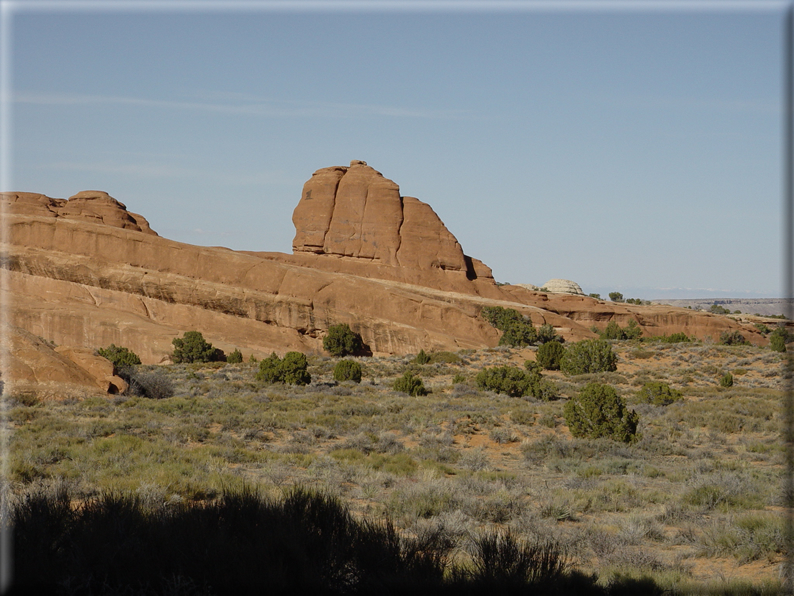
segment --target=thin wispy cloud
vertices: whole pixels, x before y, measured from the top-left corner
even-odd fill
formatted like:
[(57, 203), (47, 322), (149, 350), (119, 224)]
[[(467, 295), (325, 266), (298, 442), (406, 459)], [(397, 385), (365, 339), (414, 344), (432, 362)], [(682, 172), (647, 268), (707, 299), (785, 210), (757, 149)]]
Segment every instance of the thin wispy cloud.
[(470, 111), (458, 109), (434, 109), (376, 105), (280, 100), (267, 100), (248, 97), (230, 98), (225, 102), (211, 102), (152, 99), (136, 97), (75, 94), (54, 94), (18, 91), (14, 95), (14, 103), (18, 104), (48, 106), (128, 106), (135, 107), (200, 111), (236, 115), (270, 117), (276, 118), (293, 117), (350, 118), (365, 116), (422, 119), (460, 119), (471, 115)]
[(152, 178), (201, 179), (231, 186), (296, 185), (302, 183), (292, 179), (282, 171), (232, 172), (221, 170), (192, 168), (166, 163), (134, 163), (126, 162), (122, 163), (110, 161), (104, 162), (57, 161), (39, 165), (37, 169), (78, 172), (88, 172), (94, 175), (117, 175), (136, 178)]
[(156, 178), (193, 177), (202, 172), (198, 170), (165, 164), (140, 164), (103, 162), (105, 163), (66, 161), (61, 161), (40, 165), (39, 169), (46, 169), (68, 171), (90, 172), (96, 174), (124, 175), (138, 177)]

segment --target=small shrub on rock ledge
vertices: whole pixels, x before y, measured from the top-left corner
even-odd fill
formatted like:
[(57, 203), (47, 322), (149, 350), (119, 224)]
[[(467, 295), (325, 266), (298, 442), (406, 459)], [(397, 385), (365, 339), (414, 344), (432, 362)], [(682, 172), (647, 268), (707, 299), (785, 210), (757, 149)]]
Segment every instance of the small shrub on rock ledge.
[(97, 350), (98, 354), (113, 363), (117, 369), (128, 366), (140, 365), (141, 361), (137, 354), (125, 347), (116, 346), (112, 344), (106, 348), (101, 348)]
[(639, 338), (643, 332), (636, 320), (631, 319), (626, 328), (621, 328), (616, 321), (610, 321), (602, 332), (598, 333), (601, 339), (625, 340)]
[(460, 356), (454, 352), (444, 351), (434, 352), (428, 354), (430, 364), (461, 364), (462, 360)]
[(341, 357), (349, 355), (354, 355), (362, 351), (363, 345), (361, 335), (351, 330), (348, 324), (330, 325), (327, 335), (323, 339), (323, 348), (334, 356)]
[(666, 335), (650, 338), (651, 342), (657, 340), (666, 343), (688, 343), (694, 341), (694, 337), (690, 338), (685, 333), (681, 332), (677, 332), (668, 336)]
[(513, 309), (508, 309), (498, 307), (484, 307), (481, 312), (482, 317), (488, 322), (503, 333), (499, 341), (499, 345), (505, 345), (517, 347), (525, 347), (536, 343), (538, 339), (537, 332), (529, 318), (522, 315), (517, 311)]

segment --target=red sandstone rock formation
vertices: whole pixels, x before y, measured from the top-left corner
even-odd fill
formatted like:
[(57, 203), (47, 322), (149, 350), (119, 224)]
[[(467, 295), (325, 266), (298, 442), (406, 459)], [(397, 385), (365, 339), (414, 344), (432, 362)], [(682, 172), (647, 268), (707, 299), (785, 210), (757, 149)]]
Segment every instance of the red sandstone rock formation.
[(187, 245), (158, 237), (143, 217), (127, 212), (125, 206), (106, 194), (90, 190), (63, 201), (32, 193), (0, 194), (6, 213), (7, 244), (0, 246), (9, 322), (61, 346), (92, 350), (112, 343), (133, 349), (145, 363), (167, 362), (172, 339), (191, 329), (200, 330), (212, 344), (228, 352), (235, 348), (258, 357), (290, 350), (322, 352), (322, 339), (330, 325), (348, 322), (375, 354), (401, 354), (427, 350), (477, 348), (497, 345), (499, 333), (478, 315), (484, 305), (499, 305), (521, 311), (537, 325), (551, 323), (568, 341), (594, 336), (591, 325), (601, 328), (614, 319), (624, 326), (633, 317), (649, 336), (683, 331), (692, 336), (718, 338), (721, 331), (739, 329), (752, 343), (766, 343), (757, 331), (727, 318), (666, 306), (643, 306), (609, 303), (582, 296), (540, 293), (516, 286), (497, 286), (485, 265), (464, 255), (457, 241), (426, 203), (399, 195), (398, 186), (361, 162), (353, 162), (352, 166), (320, 169), (306, 185), (294, 216), (296, 227), (295, 254), (251, 253)]
[(460, 245), (430, 206), (412, 197), (400, 197), (398, 186), (362, 161), (353, 160), (349, 167), (338, 166), (317, 170), (304, 185), (302, 197), (293, 214), (296, 235), (293, 241), (293, 250), (296, 254), (305, 253), (349, 258), (362, 261), (368, 265), (379, 265), (427, 272), (434, 270), (464, 272), (469, 280), (479, 277), (492, 278), (491, 270), (478, 261), (476, 267), (471, 259), (465, 256)]
[(4, 392), (12, 397), (23, 393), (35, 393), (42, 397), (59, 398), (89, 394), (110, 393), (121, 393), (127, 389), (127, 383), (119, 377), (114, 375), (114, 368), (111, 362), (95, 354), (93, 350), (85, 348), (55, 347), (26, 331), (14, 326), (4, 325), (0, 336), (4, 343), (2, 347), (6, 353), (5, 369), (2, 376), (5, 384)]
[(150, 228), (147, 220), (141, 216), (127, 211), (126, 206), (102, 191), (81, 191), (67, 200), (61, 199), (54, 199), (41, 194), (31, 193), (3, 193), (2, 197), (7, 215), (28, 215), (41, 217), (79, 220), (156, 235)]

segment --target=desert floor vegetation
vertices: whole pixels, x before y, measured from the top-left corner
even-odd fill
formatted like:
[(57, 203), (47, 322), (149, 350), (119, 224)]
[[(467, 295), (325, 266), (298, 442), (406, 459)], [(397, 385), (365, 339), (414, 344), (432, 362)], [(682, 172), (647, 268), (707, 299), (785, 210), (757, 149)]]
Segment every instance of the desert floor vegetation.
[[(560, 399), (546, 401), (479, 390), (475, 378), (486, 367), (523, 365), (536, 357), (537, 347), (464, 350), (417, 363), (414, 356), (356, 358), (362, 369), (361, 383), (333, 380), (338, 357), (308, 355), (309, 385), (269, 384), (257, 379), (259, 364), (210, 362), (136, 367), (136, 371), (167, 376), (174, 394), (161, 400), (127, 395), (53, 401), (11, 395), (8, 419), (11, 427), (8, 483), (17, 506), (45, 494), (64, 495), (78, 505), (125, 494), (150, 511), (218, 506), (232, 494), (251, 492), (275, 502), (295, 494), (315, 494), (342, 504), (357, 523), (389, 524), (407, 545), (434, 535), (456, 578), (486, 577), (493, 570), (482, 563), (487, 554), (522, 545), (554, 545), (567, 564), (606, 590), (628, 580), (647, 583), (669, 593), (758, 594), (778, 592), (784, 547), (782, 422), (785, 354), (749, 345), (612, 341), (617, 360), (616, 371), (575, 375), (543, 370), (543, 378), (556, 384)], [(565, 423), (564, 405), (589, 383), (608, 384), (639, 417), (635, 442), (574, 438)], [(666, 384), (682, 396), (665, 405), (653, 405), (640, 392), (650, 382)], [(392, 387), (407, 371), (422, 379), (428, 394), (411, 396)], [(734, 376), (732, 387), (719, 385), (726, 372)]]

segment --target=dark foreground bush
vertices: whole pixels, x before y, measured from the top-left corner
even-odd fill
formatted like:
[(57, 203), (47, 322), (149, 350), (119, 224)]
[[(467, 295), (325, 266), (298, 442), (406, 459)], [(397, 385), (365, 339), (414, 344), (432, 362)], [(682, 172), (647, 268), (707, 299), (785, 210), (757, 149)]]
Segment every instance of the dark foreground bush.
[(517, 537), (507, 530), (486, 533), (473, 539), (473, 556), (471, 578), (478, 583), (489, 584), (495, 588), (514, 589), (530, 585), (544, 586), (549, 587), (560, 580), (566, 571), (567, 563), (566, 557), (558, 546), (551, 542), (543, 543), (529, 542)]
[(440, 579), (446, 564), (446, 553), (440, 551), (431, 566), (411, 540), (401, 540), (390, 525), (358, 524), (338, 501), (331, 497), (297, 489), (278, 502), (266, 500), (249, 491), (225, 494), (218, 502), (199, 507), (182, 506), (147, 511), (136, 497), (107, 493), (72, 510), (65, 492), (49, 498), (40, 495), (28, 498), (15, 509), (15, 578), (18, 586), (49, 588), (65, 583), (82, 586), (84, 593), (127, 593), (135, 587), (153, 589), (162, 594), (176, 578), (202, 593), (247, 594), (256, 589), (264, 593), (349, 593), (359, 586), (376, 585), (404, 578), (406, 585), (420, 578), (429, 584)]
[(335, 497), (296, 488), (279, 501), (265, 498), (248, 489), (225, 493), (219, 500), (201, 505), (175, 504), (147, 508), (137, 496), (109, 492), (74, 506), (67, 492), (32, 494), (13, 506), (7, 523), (13, 524), (13, 584), (10, 594), (203, 594), (427, 594), (607, 594), (596, 585), (596, 578), (571, 571), (561, 550), (552, 544), (527, 542), (505, 532), (474, 537), (470, 565), (452, 562), (455, 543), (441, 530), (429, 530), (414, 538), (398, 533), (391, 522), (357, 521)]

